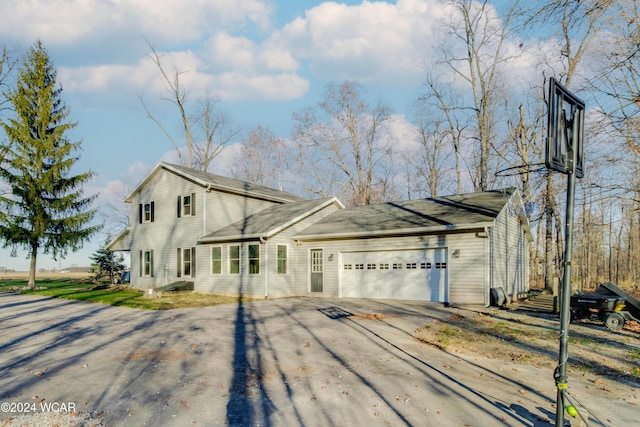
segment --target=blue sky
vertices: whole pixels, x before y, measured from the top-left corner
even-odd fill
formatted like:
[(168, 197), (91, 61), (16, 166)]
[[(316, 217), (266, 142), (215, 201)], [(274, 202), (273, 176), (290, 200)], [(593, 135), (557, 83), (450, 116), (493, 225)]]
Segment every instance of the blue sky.
[[(287, 138), (291, 133), (293, 112), (320, 102), (326, 83), (356, 80), (364, 86), (372, 100), (380, 100), (392, 107), (399, 118), (406, 118), (419, 91), (423, 76), (422, 66), (430, 57), (430, 50), (444, 35), (436, 22), (451, 13), (441, 0), (354, 1), (328, 2), (305, 0), (29, 0), (0, 2), (0, 45), (5, 44), (21, 55), (38, 38), (44, 43), (58, 72), (58, 79), (63, 88), (63, 97), (78, 125), (72, 136), (83, 140), (83, 150), (77, 166), (80, 171), (91, 170), (97, 174), (86, 191), (99, 194), (97, 208), (120, 197), (117, 189), (133, 187), (160, 160), (175, 161), (171, 144), (154, 123), (148, 119), (139, 99), (141, 94), (152, 111), (173, 130), (178, 130), (177, 114), (159, 99), (165, 94), (157, 68), (149, 61), (148, 40), (163, 57), (163, 62), (168, 69), (185, 71), (183, 82), (194, 99), (208, 91), (220, 99), (219, 106), (231, 116), (236, 124), (246, 128), (261, 124), (273, 130), (278, 137)], [(105, 240), (101, 234), (79, 252), (58, 263), (40, 255), (38, 266), (46, 269), (89, 264), (88, 257)], [(8, 250), (0, 249), (0, 264), (24, 271), (29, 267), (23, 250), (17, 258), (9, 258)], [(218, 159), (211, 172), (227, 175), (232, 145)]]

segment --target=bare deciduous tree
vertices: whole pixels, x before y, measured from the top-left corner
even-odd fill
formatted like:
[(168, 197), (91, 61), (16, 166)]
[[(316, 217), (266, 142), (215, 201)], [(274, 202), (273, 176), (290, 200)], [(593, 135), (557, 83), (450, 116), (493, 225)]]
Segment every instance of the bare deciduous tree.
[(231, 173), (234, 178), (250, 182), (256, 184), (280, 188), (282, 175), (285, 171), (286, 167), (286, 148), (284, 140), (277, 138), (269, 128), (259, 125), (249, 131), (247, 137), (242, 141), (241, 148), (232, 161), (233, 167)]
[[(217, 108), (219, 100), (208, 93), (200, 99), (197, 107), (192, 113), (189, 109), (190, 100), (185, 89), (182, 85), (180, 79), (183, 72), (177, 69), (170, 73), (165, 69), (161, 56), (149, 42), (150, 58), (159, 71), (166, 86), (169, 95), (160, 99), (172, 104), (177, 108), (181, 124), (183, 142), (177, 139), (163, 122), (151, 112), (149, 107), (140, 95), (140, 100), (148, 116), (161, 130), (171, 142), (182, 165), (198, 169), (206, 172), (214, 158), (218, 156), (224, 148), (239, 132), (230, 119), (225, 113)], [(187, 152), (183, 153), (183, 144)]]
[(222, 151), (239, 133), (239, 129), (235, 127), (229, 115), (217, 108), (218, 100), (213, 97), (208, 95), (199, 102), (199, 108), (193, 120), (195, 127), (192, 133), (196, 138), (197, 142), (192, 145), (193, 153), (193, 167), (206, 172), (209, 168), (211, 163)]
[(501, 16), (495, 13), (494, 5), (487, 1), (478, 2), (471, 0), (449, 0), (449, 4), (457, 11), (445, 25), (452, 37), (439, 47), (442, 62), (457, 76), (459, 80), (466, 83), (466, 88), (472, 96), (466, 107), (474, 119), (475, 137), (479, 143), (480, 150), (478, 158), (478, 180), (476, 190), (486, 191), (489, 186), (490, 143), (495, 136), (496, 111), (499, 101), (497, 97), (501, 66), (516, 57), (505, 49), (505, 44), (510, 32), (510, 25), (518, 10), (518, 1), (512, 2)]
[(294, 115), (295, 127), (293, 137), (297, 150), (295, 172), (301, 175), (307, 191), (323, 196), (334, 195), (337, 191), (349, 205), (362, 205), (391, 198), (388, 176), (391, 152), (391, 145), (384, 133), (386, 124), (391, 118), (391, 111), (389, 107), (380, 104), (370, 108), (363, 98), (364, 88), (357, 83), (348, 81), (339, 85), (331, 84), (327, 85), (324, 99), (314, 108), (306, 108)]
[[(592, 43), (600, 33), (613, 14), (612, 9), (616, 2), (615, 0), (589, 0), (585, 1), (577, 0), (547, 0), (531, 4), (531, 16), (526, 23), (541, 34), (546, 33), (546, 37), (551, 40), (558, 40), (560, 52), (554, 52), (561, 60), (562, 70), (555, 73), (557, 77), (566, 87), (570, 87), (573, 81), (578, 75), (579, 67), (592, 47)], [(561, 220), (558, 209), (556, 185), (553, 173), (548, 173), (544, 195), (545, 229), (545, 289), (553, 290), (553, 277), (557, 275), (561, 264), (556, 262), (563, 252), (562, 243)], [(556, 254), (554, 258), (554, 223), (556, 232), (555, 249)], [(557, 61), (549, 59), (549, 65)]]
[[(462, 174), (463, 164), (467, 162), (463, 156), (463, 145), (467, 140), (465, 135), (469, 126), (468, 110), (464, 105), (460, 105), (460, 98), (448, 83), (443, 81), (442, 76), (435, 76), (435, 72), (432, 68), (426, 74), (425, 86), (426, 92), (419, 98), (418, 129), (424, 137), (426, 132), (430, 133), (434, 143), (438, 142), (447, 143), (453, 152), (454, 158), (456, 182), (456, 192), (459, 194), (463, 192), (463, 181)], [(432, 161), (432, 168), (442, 168), (442, 164), (437, 165)], [(425, 151), (425, 155), (431, 154), (433, 160), (433, 153)]]
[(440, 93), (437, 88), (433, 87), (430, 96), (422, 97), (418, 102), (415, 123), (415, 137), (419, 145), (418, 151), (410, 153), (407, 157), (407, 162), (415, 168), (418, 189), (432, 197), (438, 196), (443, 185), (442, 181), (446, 176), (446, 159), (450, 152), (454, 152), (456, 179), (458, 193), (461, 193), (461, 179), (459, 146), (461, 130), (454, 121), (455, 119), (449, 105), (444, 102)]

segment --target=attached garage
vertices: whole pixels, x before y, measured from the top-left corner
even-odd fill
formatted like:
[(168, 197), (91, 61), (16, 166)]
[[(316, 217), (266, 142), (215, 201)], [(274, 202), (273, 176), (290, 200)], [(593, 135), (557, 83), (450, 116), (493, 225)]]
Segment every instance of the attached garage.
[[(323, 258), (322, 290), (312, 295), (364, 298), (412, 300), (450, 304), (490, 304), (490, 289), (501, 288), (512, 300), (528, 291), (528, 246), (532, 240), (527, 217), (523, 213), (522, 200), (516, 188), (434, 198), (382, 203), (339, 210), (294, 235), (296, 247), (308, 253), (321, 253)], [(302, 268), (311, 269), (308, 258), (304, 258)], [(311, 275), (307, 273), (309, 289), (321, 289), (312, 287)]]
[(342, 252), (341, 259), (340, 291), (342, 297), (418, 300), (422, 301), (447, 302), (448, 298), (447, 248), (435, 248), (431, 249), (387, 251), (372, 251)]

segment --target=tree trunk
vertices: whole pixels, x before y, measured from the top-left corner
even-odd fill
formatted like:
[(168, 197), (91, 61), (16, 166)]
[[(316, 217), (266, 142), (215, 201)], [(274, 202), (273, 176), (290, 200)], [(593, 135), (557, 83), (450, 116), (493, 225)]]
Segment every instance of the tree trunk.
[(30, 265), (29, 276), (27, 286), (28, 289), (35, 289), (35, 281), (37, 261), (37, 257), (38, 245), (32, 245), (31, 249), (30, 260)]
[(553, 206), (555, 193), (553, 190), (553, 174), (548, 170), (547, 177), (547, 187), (545, 205), (545, 246), (544, 253), (545, 275), (545, 291), (553, 292), (553, 279), (555, 272), (553, 266)]

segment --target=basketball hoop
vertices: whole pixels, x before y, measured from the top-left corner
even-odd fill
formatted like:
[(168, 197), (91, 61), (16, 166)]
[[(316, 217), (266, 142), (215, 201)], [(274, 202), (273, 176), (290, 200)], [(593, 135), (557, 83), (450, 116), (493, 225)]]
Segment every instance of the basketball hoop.
[(565, 174), (574, 173), (578, 179), (584, 177), (583, 151), (584, 117), (585, 103), (570, 92), (553, 78), (551, 78), (549, 84), (548, 115), (548, 136), (546, 142), (546, 151), (545, 162), (547, 167)]

